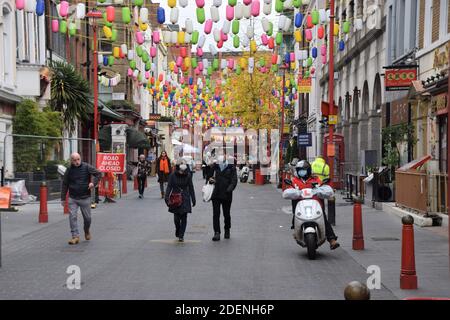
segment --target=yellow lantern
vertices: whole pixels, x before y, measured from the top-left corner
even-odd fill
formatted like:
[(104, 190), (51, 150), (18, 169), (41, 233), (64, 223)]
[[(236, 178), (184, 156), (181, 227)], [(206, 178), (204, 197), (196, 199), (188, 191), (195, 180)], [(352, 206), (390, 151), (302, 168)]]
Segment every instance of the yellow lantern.
[(339, 24), (335, 23), (334, 28), (334, 35), (337, 36), (339, 35)]
[(240, 67), (243, 69), (245, 69), (247, 66), (247, 59), (243, 58), (240, 58), (239, 63)]
[(184, 64), (186, 68), (190, 68), (191, 66), (191, 59), (190, 57), (186, 57), (184, 60)]
[(294, 35), (296, 42), (301, 42), (302, 40), (302, 34), (301, 30), (296, 30), (294, 33)]
[(148, 28), (148, 24), (146, 23), (140, 23), (140, 27), (141, 31), (146, 31)]
[(291, 63), (291, 69), (294, 70), (296, 69), (296, 61), (292, 62)]
[(175, 63), (173, 60), (171, 63), (170, 61), (169, 67), (171, 72), (173, 72), (175, 67)]
[(185, 40), (185, 33), (184, 31), (180, 31), (179, 33), (178, 31), (178, 44), (184, 44)]
[(112, 37), (112, 31), (110, 27), (109, 29), (109, 27), (105, 25), (103, 28), (103, 30), (105, 37), (109, 39), (110, 38)]
[(257, 47), (256, 42), (255, 40), (251, 40), (250, 44), (250, 48), (251, 52), (255, 53), (257, 51)]
[(118, 47), (114, 47), (113, 50), (113, 54), (114, 58), (120, 58), (120, 48)]

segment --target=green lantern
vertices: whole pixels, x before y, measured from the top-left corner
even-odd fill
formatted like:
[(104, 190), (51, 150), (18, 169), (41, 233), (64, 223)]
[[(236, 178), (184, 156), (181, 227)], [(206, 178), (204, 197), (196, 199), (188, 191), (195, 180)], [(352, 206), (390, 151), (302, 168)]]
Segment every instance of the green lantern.
[(71, 36), (75, 36), (76, 34), (76, 24), (72, 22), (72, 23), (69, 24), (69, 35)]
[(293, 6), (296, 8), (300, 8), (302, 5), (302, 0), (293, 0)]
[(350, 23), (349, 21), (345, 21), (343, 24), (343, 30), (344, 34), (348, 34), (350, 31)]
[(196, 11), (197, 16), (197, 20), (199, 24), (203, 24), (204, 23), (206, 19), (205, 18), (205, 12), (204, 8), (197, 8)]
[(131, 69), (134, 70), (136, 69), (136, 61), (135, 60), (131, 60), (129, 63)]
[(259, 63), (261, 67), (264, 67), (266, 65), (266, 61), (265, 61), (264, 57), (261, 57)]
[(142, 58), (143, 52), (143, 50), (141, 46), (137, 46), (139, 47), (136, 47), (136, 53), (138, 56)]
[[(213, 71), (212, 66), (209, 66), (207, 70), (207, 73), (210, 77), (212, 75)], [(208, 84), (208, 80), (207, 78), (207, 82)]]
[(117, 41), (118, 34), (117, 29), (112, 29), (112, 32), (111, 41)]
[(240, 46), (240, 39), (238, 35), (235, 35), (233, 38), (233, 44), (234, 48), (239, 48)]
[(197, 58), (195, 57), (194, 56), (191, 60), (191, 64), (192, 68), (195, 68), (193, 69), (197, 68), (198, 64)]
[(111, 28), (113, 24), (107, 20), (107, 16), (105, 11), (103, 14), (103, 21), (105, 25)]
[(131, 15), (130, 8), (128, 7), (123, 7), (122, 10), (122, 19), (123, 23), (127, 24), (131, 22)]
[(275, 7), (276, 12), (278, 13), (282, 13), (284, 9), (284, 5), (282, 0), (276, 0)]
[(273, 35), (273, 23), (271, 22), (269, 22), (269, 29), (267, 33), (267, 34), (269, 37)]
[(191, 44), (197, 45), (196, 44), (198, 43), (199, 37), (199, 32), (197, 31), (193, 31), (192, 35), (191, 36)]
[(313, 62), (313, 61), (312, 57), (308, 57), (307, 62), (307, 66), (310, 67), (312, 66)]
[(236, 74), (239, 75), (241, 74), (242, 70), (240, 66), (238, 65), (236, 69)]
[(275, 65), (271, 65), (273, 66), (271, 67), (273, 72), (275, 73), (278, 72), (278, 65), (277, 64), (273, 64)]
[(228, 0), (228, 4), (233, 7), (236, 6), (237, 0)]
[(283, 34), (280, 32), (278, 32), (276, 36), (276, 43), (279, 47), (282, 44), (283, 40)]
[(143, 0), (134, 0), (133, 2), (135, 6), (142, 7), (143, 5)]
[(67, 33), (67, 21), (65, 20), (60, 20), (59, 29), (60, 33), (64, 34)]
[(233, 20), (232, 25), (232, 32), (235, 36), (236, 35), (239, 33), (240, 26), (240, 24), (239, 20)]
[(148, 54), (145, 52), (144, 52), (142, 56), (142, 61), (145, 63), (147, 63), (149, 60), (150, 59)]
[(312, 23), (315, 25), (319, 24), (319, 13), (317, 9), (316, 9), (314, 10), (313, 10), (311, 14), (312, 18)]
[(219, 61), (216, 57), (213, 61), (213, 68), (215, 71), (219, 69)]
[(152, 65), (151, 61), (147, 61), (145, 65), (145, 71), (147, 71), (151, 70)]
[(108, 64), (109, 66), (113, 66), (114, 64), (115, 59), (114, 56), (110, 55), (108, 58)]

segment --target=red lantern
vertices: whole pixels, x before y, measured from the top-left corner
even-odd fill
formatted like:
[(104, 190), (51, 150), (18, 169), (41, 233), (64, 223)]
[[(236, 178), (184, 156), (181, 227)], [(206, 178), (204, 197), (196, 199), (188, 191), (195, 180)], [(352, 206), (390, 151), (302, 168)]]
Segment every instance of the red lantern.
[(187, 51), (186, 47), (181, 47), (180, 50), (180, 55), (183, 59), (184, 58), (187, 56)]
[(323, 26), (322, 25), (318, 27), (318, 37), (319, 39), (323, 39), (324, 37), (325, 31)]
[(313, 16), (309, 15), (307, 17), (306, 25), (308, 29), (312, 29), (314, 26), (312, 19), (312, 17)]
[(274, 49), (275, 47), (275, 42), (273, 37), (270, 37), (268, 41), (268, 45), (269, 49)]

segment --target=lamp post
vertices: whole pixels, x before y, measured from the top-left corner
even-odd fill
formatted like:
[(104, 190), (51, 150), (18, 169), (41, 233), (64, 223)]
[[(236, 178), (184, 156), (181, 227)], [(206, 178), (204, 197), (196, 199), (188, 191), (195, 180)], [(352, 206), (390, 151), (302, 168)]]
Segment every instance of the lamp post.
[[(328, 87), (329, 91), (329, 115), (335, 115), (334, 106), (334, 38), (335, 4), (335, 0), (330, 0), (330, 15), (329, 38), (329, 83)], [(330, 184), (333, 188), (334, 184), (334, 161), (335, 155), (334, 136), (333, 138), (334, 130), (334, 124), (329, 124), (329, 145), (331, 146), (332, 152), (327, 152), (328, 158), (328, 162), (330, 173), (329, 175), (330, 179)]]
[(284, 116), (285, 102), (285, 81), (286, 71), (289, 67), (290, 66), (285, 63), (283, 63), (280, 67), (283, 71), (282, 83), (281, 94), (281, 128), (280, 145), (279, 152), (280, 156), (279, 160), (280, 164), (279, 176), (280, 178), (279, 187), (281, 187), (282, 183), (282, 174), (284, 166), (283, 155), (284, 130), (284, 120), (285, 114)]
[(86, 15), (89, 19), (89, 23), (92, 27), (93, 31), (93, 74), (94, 96), (94, 137), (96, 148), (94, 158), (96, 164), (97, 152), (99, 150), (98, 137), (98, 60), (97, 37), (97, 26), (96, 19), (103, 18), (102, 12), (95, 9), (89, 11)]

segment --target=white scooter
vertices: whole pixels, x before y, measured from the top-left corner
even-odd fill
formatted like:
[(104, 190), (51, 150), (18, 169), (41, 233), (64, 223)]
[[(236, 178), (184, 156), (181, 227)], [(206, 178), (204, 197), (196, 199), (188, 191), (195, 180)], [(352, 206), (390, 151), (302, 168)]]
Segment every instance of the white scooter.
[[(328, 199), (334, 195), (333, 189), (327, 185), (323, 185), (310, 189), (304, 189), (300, 190), (295, 188), (286, 189), (282, 195), (284, 199), (295, 200), (300, 200), (295, 209), (294, 238), (299, 245), (307, 248), (307, 252), (309, 260), (314, 260), (316, 256), (316, 250), (326, 241), (325, 228), (325, 223), (323, 211), (319, 201), (318, 201), (312, 197), (316, 196), (323, 199)], [(284, 179), (286, 184), (292, 186), (292, 181), (288, 179)]]
[(240, 173), (239, 178), (241, 183), (246, 183), (248, 180), (250, 170), (248, 166), (244, 166), (240, 171)]

